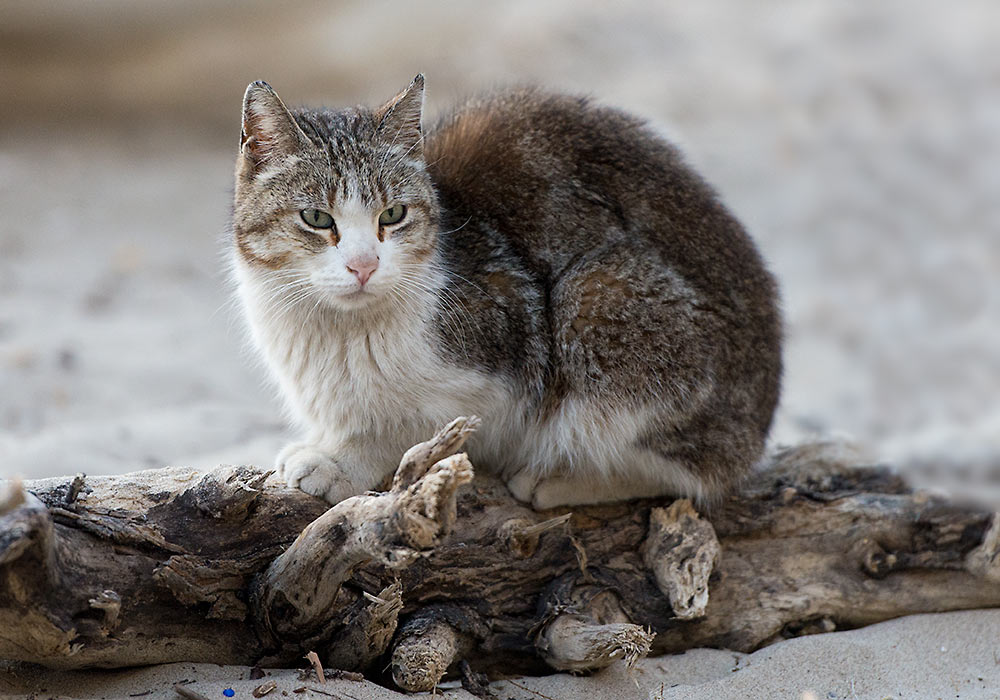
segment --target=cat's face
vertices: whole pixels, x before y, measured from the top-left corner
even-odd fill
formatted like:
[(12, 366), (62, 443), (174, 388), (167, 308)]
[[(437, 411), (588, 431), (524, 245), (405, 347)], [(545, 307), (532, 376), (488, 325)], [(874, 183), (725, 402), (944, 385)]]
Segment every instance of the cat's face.
[(234, 218), (234, 241), (245, 272), (309, 306), (324, 304), (349, 311), (380, 304), (401, 302), (424, 283), (436, 240), (438, 214), (436, 197), (423, 161), (420, 124), (424, 80), (419, 76), (410, 87), (378, 110), (300, 111), (293, 116), (267, 84), (255, 83), (248, 88), (244, 103), (242, 142), (237, 164)]

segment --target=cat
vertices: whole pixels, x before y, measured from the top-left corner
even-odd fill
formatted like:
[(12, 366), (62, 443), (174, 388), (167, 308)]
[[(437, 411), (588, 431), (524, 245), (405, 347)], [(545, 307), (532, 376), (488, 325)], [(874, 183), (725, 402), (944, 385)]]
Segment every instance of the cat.
[(501, 475), (516, 498), (540, 508), (666, 495), (715, 500), (739, 482), (761, 456), (779, 395), (782, 332), (775, 282), (744, 229), (676, 150), (637, 118), (579, 97), (526, 88), (476, 98), (423, 129), (424, 78), (418, 75), (407, 88), (377, 109), (288, 109), (267, 83), (254, 81), (245, 93), (233, 217), (234, 274), (251, 333), (306, 439), (282, 449), (276, 467), (287, 483), (334, 503), (378, 486), (392, 473), (403, 451), (458, 415), (480, 415), (483, 426), (467, 445), (472, 463)]

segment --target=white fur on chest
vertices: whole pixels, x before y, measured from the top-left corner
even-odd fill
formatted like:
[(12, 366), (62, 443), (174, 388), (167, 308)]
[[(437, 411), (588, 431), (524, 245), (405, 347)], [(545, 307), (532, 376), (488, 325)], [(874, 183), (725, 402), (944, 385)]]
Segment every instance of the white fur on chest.
[(310, 440), (323, 442), (354, 438), (398, 443), (401, 450), (457, 416), (487, 412), (491, 403), (509, 393), (499, 380), (484, 373), (453, 366), (443, 361), (435, 350), (430, 326), (433, 304), (384, 314), (347, 314), (317, 306), (310, 300), (286, 308), (269, 301), (273, 292), (246, 271), (237, 270), (239, 289), (254, 340), (277, 381), (293, 418), (310, 432)]

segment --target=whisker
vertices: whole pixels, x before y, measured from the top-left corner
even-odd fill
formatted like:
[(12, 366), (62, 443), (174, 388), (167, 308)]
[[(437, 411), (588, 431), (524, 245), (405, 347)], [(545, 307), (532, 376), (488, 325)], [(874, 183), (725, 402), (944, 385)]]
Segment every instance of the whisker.
[(441, 156), (435, 160), (424, 165), (423, 168), (412, 173), (395, 185), (395, 187), (400, 188), (407, 184), (415, 177), (427, 171), (432, 166), (441, 161), (446, 156)]
[(452, 229), (448, 231), (439, 232), (438, 235), (446, 235), (457, 232), (463, 228), (472, 220), (473, 216), (471, 214), (468, 219), (461, 225), (456, 228)]
[(469, 357), (466, 341), (467, 329), (463, 327), (464, 323), (463, 312), (457, 305), (446, 297), (434, 296), (434, 290), (418, 285), (413, 279), (400, 278), (397, 286), (402, 291), (407, 291), (413, 296), (418, 292), (433, 297), (439, 306), (438, 316), (447, 329), (456, 336), (462, 346), (462, 350), (465, 357)]
[(385, 153), (381, 162), (380, 163), (378, 171), (380, 175), (384, 176), (385, 173), (384, 168), (389, 156), (395, 148), (399, 136), (403, 130), (404, 124), (400, 124), (395, 133), (393, 139)]
[(439, 307), (439, 316), (451, 332), (455, 334), (463, 346), (463, 352), (468, 359), (468, 349), (466, 345), (466, 336), (472, 334), (473, 329), (468, 319), (464, 303), (448, 289), (439, 285), (432, 285), (426, 280), (414, 276), (412, 271), (404, 271), (399, 280), (398, 284), (411, 291), (418, 291), (435, 299)]
[(394, 170), (406, 157), (416, 146), (423, 144), (423, 137), (421, 133), (420, 138), (413, 143), (395, 162), (391, 167), (390, 165), (389, 171)]

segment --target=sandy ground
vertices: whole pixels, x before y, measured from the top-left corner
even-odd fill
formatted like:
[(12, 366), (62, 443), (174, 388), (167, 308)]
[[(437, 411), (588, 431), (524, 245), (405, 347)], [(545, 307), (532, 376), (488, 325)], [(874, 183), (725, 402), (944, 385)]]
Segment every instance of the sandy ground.
[[(898, 700), (920, 698), (996, 699), (1000, 690), (1000, 611), (972, 611), (902, 618), (859, 630), (786, 640), (751, 654), (706, 649), (641, 661), (631, 670), (619, 665), (588, 677), (554, 676), (495, 681), (489, 687), (500, 700), (626, 700), (744, 700), (761, 697), (770, 700)], [(410, 697), (367, 682), (334, 681), (318, 684), (314, 675), (292, 670), (269, 671), (267, 677), (251, 681), (248, 668), (193, 664), (175, 664), (126, 671), (58, 673), (19, 668), (0, 674), (0, 697), (71, 697), (91, 699), (141, 697), (150, 700), (176, 700), (171, 683), (185, 681), (186, 687), (214, 700), (224, 698), (223, 691), (231, 687), (236, 699), (252, 697), (252, 690), (273, 679), (278, 687), (267, 697), (326, 698), (377, 700), (399, 700)], [(456, 700), (476, 700), (451, 681), (437, 690), (436, 696)]]
[[(221, 240), (226, 226), (240, 95), (248, 80), (265, 77), (292, 103), (318, 100), (337, 103), (382, 100), (422, 69), (428, 76), (430, 111), (441, 110), (453, 97), (495, 83), (529, 81), (590, 93), (644, 115), (675, 137), (748, 225), (781, 282), (787, 321), (786, 383), (773, 438), (786, 443), (818, 433), (850, 436), (924, 485), (967, 491), (1000, 503), (1000, 53), (1000, 6), (991, 0), (916, 4), (902, 0), (873, 3), (700, 3), (579, 0), (496, 3), (295, 3), (280, 17), (259, 2), (236, 21), (217, 2), (161, 4), (152, 19), (130, 15), (119, 0), (95, 2), (89, 15), (42, 0), (10, 5), (0, 27), (0, 197), (0, 475), (106, 474), (170, 464), (206, 467), (222, 462), (268, 465), (287, 435), (276, 401), (246, 351), (225, 280)], [(972, 660), (1000, 630), (993, 613), (928, 618), (783, 644), (750, 656), (690, 697), (797, 697), (814, 678), (818, 697), (975, 697)], [(698, 665), (675, 659), (646, 662), (644, 674), (667, 664), (665, 698), (723, 656), (698, 651)], [(600, 698), (591, 680), (572, 686)], [(993, 665), (978, 673), (1000, 687)], [(979, 637), (970, 624), (993, 625)]]

